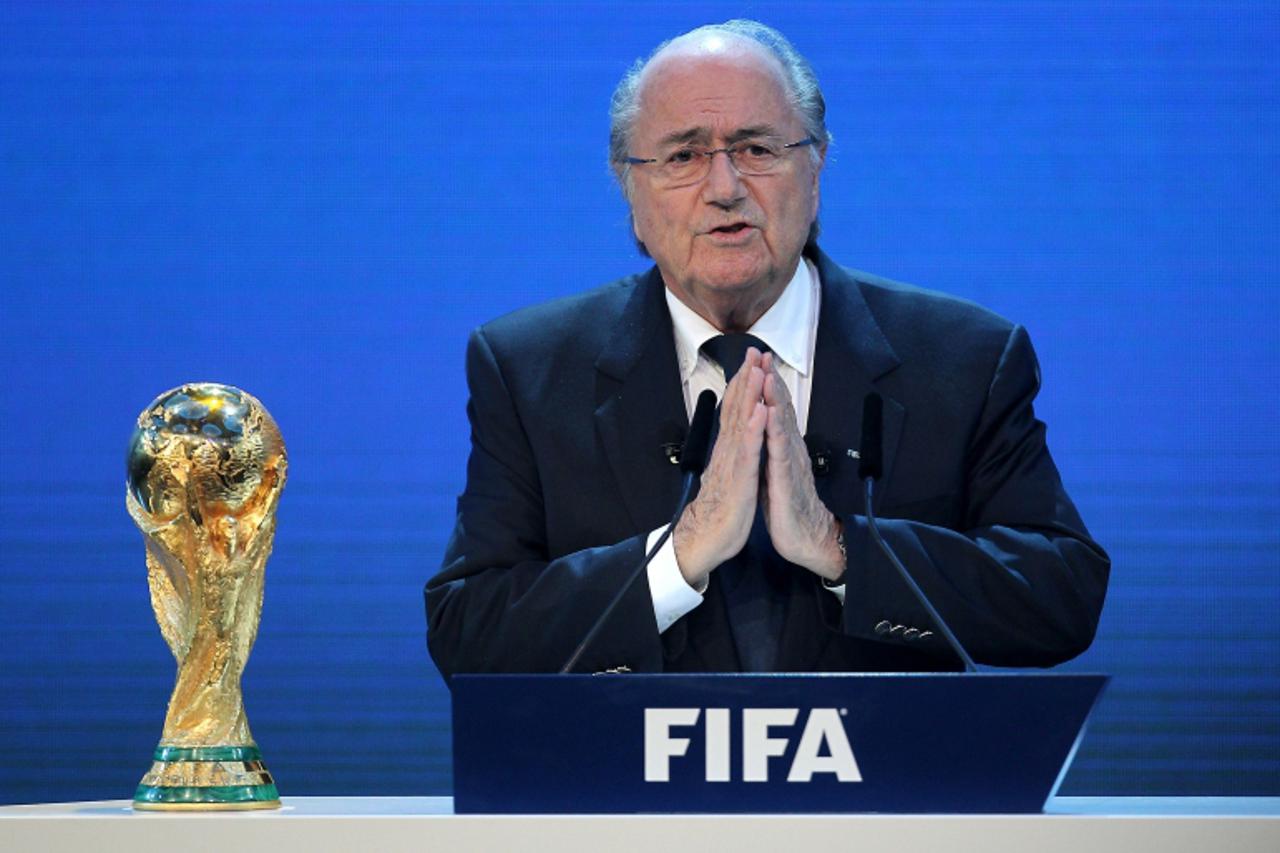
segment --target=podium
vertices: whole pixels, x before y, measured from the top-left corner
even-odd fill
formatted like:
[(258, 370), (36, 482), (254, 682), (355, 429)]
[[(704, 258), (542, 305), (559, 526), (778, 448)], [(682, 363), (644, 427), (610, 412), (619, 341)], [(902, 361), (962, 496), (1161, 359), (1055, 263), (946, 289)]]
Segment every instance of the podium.
[(944, 813), (1039, 813), (1054, 794), (1083, 735), (1087, 719), (1109, 678), (1099, 675), (1020, 673), (938, 674), (604, 675), (457, 675), (453, 680), (454, 806), (458, 813)]

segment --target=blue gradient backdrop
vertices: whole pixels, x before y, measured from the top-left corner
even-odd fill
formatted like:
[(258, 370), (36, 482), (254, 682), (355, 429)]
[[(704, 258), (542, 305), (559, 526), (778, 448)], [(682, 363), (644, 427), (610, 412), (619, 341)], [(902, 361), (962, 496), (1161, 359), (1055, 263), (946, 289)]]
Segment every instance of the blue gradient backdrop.
[(462, 357), (468, 330), (503, 311), (598, 284), (642, 267), (604, 163), (607, 97), (629, 62), (675, 31), (741, 14), (784, 29), (820, 72), (836, 139), (824, 180), (824, 248), (843, 263), (973, 298), (1027, 325), (1037, 343), (1046, 380), (1039, 404), (1060, 467), (1087, 520), (1116, 563), (1097, 644), (1070, 668), (1116, 675), (1063, 792), (1079, 794), (1280, 794), (1280, 300), (1279, 15), (1276, 3), (758, 3), (214, 4), (6, 2), (0, 16), (0, 802), (130, 797), (158, 737), (175, 667), (149, 612), (141, 539), (123, 509), (123, 450), (135, 416), (157, 393), (189, 379), (234, 383), (264, 399), (282, 428), (292, 457), (260, 634), (245, 679), (251, 722), (284, 794), (442, 794), (450, 791), (447, 693), (425, 654), (420, 589), (442, 554), (468, 449)]

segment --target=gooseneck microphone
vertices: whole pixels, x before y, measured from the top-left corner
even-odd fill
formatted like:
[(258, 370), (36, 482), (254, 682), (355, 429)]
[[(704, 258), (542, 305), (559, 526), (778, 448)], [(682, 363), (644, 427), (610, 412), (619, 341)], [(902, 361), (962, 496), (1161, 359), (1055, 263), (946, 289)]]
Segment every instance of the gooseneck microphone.
[(708, 388), (700, 394), (696, 404), (689, 432), (680, 454), (679, 467), (684, 477), (682, 493), (691, 489), (693, 481), (704, 471), (711, 442), (712, 430), (716, 420), (715, 415), (718, 408), (715, 393)]
[(713, 424), (717, 421), (717, 401), (715, 393), (709, 389), (702, 391), (698, 399), (687, 436), (680, 453), (679, 467), (683, 475), (680, 497), (670, 522), (654, 545), (636, 567), (595, 622), (560, 670), (560, 674), (571, 673), (584, 652), (594, 640), (626, 593), (637, 580), (671, 535), (691, 497), (707, 462), (708, 451), (711, 445)]
[(879, 479), (883, 472), (883, 400), (879, 394), (872, 392), (864, 397), (861, 439), (859, 450), (859, 478), (865, 481)]
[(872, 539), (895, 568), (963, 664), (966, 672), (976, 672), (975, 664), (944, 620), (881, 535), (873, 510), (873, 483), (883, 474), (883, 401), (879, 394), (871, 392), (864, 399), (861, 446), (859, 450), (860, 461), (858, 475), (865, 483), (865, 513)]

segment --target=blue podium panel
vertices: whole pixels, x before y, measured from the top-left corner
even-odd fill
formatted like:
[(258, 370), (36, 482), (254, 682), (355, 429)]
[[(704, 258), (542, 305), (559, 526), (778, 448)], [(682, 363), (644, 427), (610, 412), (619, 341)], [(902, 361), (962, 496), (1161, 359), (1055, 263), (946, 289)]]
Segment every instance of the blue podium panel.
[(1064, 774), (1090, 712), (1108, 680), (1102, 675), (983, 674), (641, 675), (457, 675), (453, 680), (454, 794), (458, 813), (797, 813), (802, 812), (1039, 813)]

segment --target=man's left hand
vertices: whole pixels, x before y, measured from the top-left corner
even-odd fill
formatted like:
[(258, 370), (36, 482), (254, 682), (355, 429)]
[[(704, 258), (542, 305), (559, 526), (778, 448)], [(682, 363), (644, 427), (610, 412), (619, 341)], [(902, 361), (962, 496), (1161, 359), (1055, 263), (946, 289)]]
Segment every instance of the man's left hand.
[(816, 492), (809, 454), (799, 430), (789, 392), (778, 371), (772, 353), (765, 353), (761, 365), (765, 373), (763, 399), (768, 411), (765, 434), (767, 459), (764, 469), (764, 482), (760, 497), (766, 526), (775, 549), (787, 561), (804, 567), (827, 580), (838, 580), (845, 572), (846, 562), (838, 543), (840, 523), (821, 501)]

